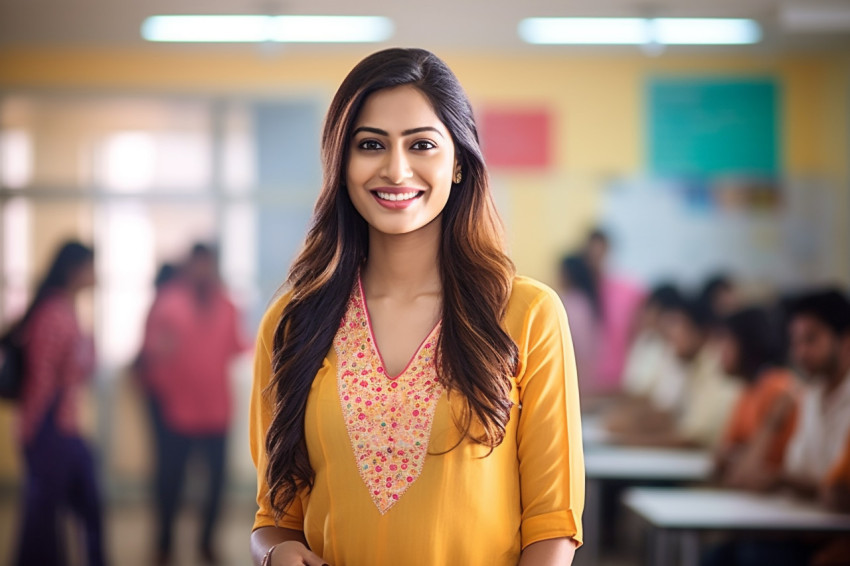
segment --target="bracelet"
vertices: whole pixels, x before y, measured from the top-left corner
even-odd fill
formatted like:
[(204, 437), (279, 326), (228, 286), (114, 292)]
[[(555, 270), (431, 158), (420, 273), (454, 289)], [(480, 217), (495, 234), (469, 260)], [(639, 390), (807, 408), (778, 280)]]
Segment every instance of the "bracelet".
[(261, 566), (271, 566), (271, 560), (272, 554), (275, 549), (278, 545), (276, 544), (272, 546), (271, 546), (267, 552), (264, 556), (261, 562)]

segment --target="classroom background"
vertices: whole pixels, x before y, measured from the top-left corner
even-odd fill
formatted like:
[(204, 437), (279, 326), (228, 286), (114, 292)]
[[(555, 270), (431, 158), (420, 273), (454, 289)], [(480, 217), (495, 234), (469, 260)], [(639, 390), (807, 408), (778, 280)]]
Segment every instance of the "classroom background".
[[(647, 289), (666, 281), (694, 291), (712, 274), (728, 274), (746, 301), (758, 301), (824, 285), (850, 289), (850, 6), (847, 2), (758, 0), (718, 1), (513, 1), (357, 2), (226, 2), (95, 0), (3, 0), (0, 5), (0, 317), (3, 327), (20, 315), (58, 245), (74, 238), (94, 245), (98, 286), (80, 300), (85, 325), (93, 331), (98, 353), (96, 376), (83, 403), (87, 434), (97, 448), (107, 507), (107, 539), (115, 564), (145, 564), (154, 530), (149, 490), (153, 464), (147, 413), (131, 368), (141, 344), (159, 265), (186, 257), (194, 241), (218, 244), (221, 275), (242, 316), (240, 325), (249, 340), (302, 241), (320, 184), (319, 137), (324, 113), (341, 78), (366, 54), (390, 45), (417, 46), (433, 50), (453, 68), (473, 103), (509, 249), (519, 272), (558, 288), (561, 257), (582, 247), (589, 232), (600, 227), (611, 240), (607, 269)], [(149, 15), (185, 13), (331, 14), (385, 16), (393, 22), (390, 36), (375, 43), (181, 43), (144, 41), (139, 28)], [(517, 29), (523, 18), (541, 16), (658, 18), (663, 17), (751, 17), (761, 28), (760, 41), (747, 45), (668, 45), (653, 38), (640, 45), (540, 45), (524, 42)], [(227, 491), (219, 544), (225, 564), (246, 564), (256, 478), (248, 450), (247, 417), (252, 355), (247, 351), (229, 367), (235, 409), (227, 462)], [(12, 560), (22, 477), (13, 404), (0, 402), (0, 565)], [(621, 547), (604, 549), (599, 564), (640, 564), (644, 554)], [(197, 528), (196, 512), (187, 504), (177, 528), (183, 534)], [(176, 564), (193, 564), (190, 544)], [(195, 485), (189, 485), (187, 501), (196, 500)]]

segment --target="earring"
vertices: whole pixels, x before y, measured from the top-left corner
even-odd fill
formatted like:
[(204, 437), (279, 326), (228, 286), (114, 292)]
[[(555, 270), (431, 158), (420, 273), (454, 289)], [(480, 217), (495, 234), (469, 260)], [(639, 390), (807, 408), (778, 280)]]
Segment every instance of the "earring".
[(455, 184), (459, 184), (462, 180), (462, 173), (460, 169), (458, 169), (455, 174), (454, 179), (453, 179)]

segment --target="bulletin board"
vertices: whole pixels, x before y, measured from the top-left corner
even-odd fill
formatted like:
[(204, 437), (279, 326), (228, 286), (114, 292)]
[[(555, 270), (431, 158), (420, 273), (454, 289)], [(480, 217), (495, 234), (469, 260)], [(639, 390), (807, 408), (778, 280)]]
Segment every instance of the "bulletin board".
[(776, 178), (781, 170), (779, 141), (782, 135), (779, 116), (780, 90), (776, 80), (771, 78), (704, 78), (656, 77), (649, 80), (647, 119), (649, 171), (657, 177), (709, 177), (721, 175), (733, 175)]
[(543, 171), (550, 167), (552, 159), (552, 118), (548, 108), (510, 108), (488, 107), (481, 112), (478, 120), (482, 148), (488, 167), (497, 170)]

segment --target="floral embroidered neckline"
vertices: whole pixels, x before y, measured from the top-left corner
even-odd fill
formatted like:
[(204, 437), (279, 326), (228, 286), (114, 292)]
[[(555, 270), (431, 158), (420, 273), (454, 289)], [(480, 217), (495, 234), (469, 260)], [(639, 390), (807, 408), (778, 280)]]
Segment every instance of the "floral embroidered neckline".
[(360, 277), (349, 299), (347, 309), (334, 340), (334, 347), (337, 358), (337, 382), (342, 412), (360, 476), (369, 490), (370, 497), (382, 515), (386, 513), (418, 478), (421, 473), (427, 453), (434, 413), (444, 388), (438, 381), (434, 355), (440, 327), (439, 322), (421, 344), (404, 370), (396, 377), (388, 376), (373, 335)]

